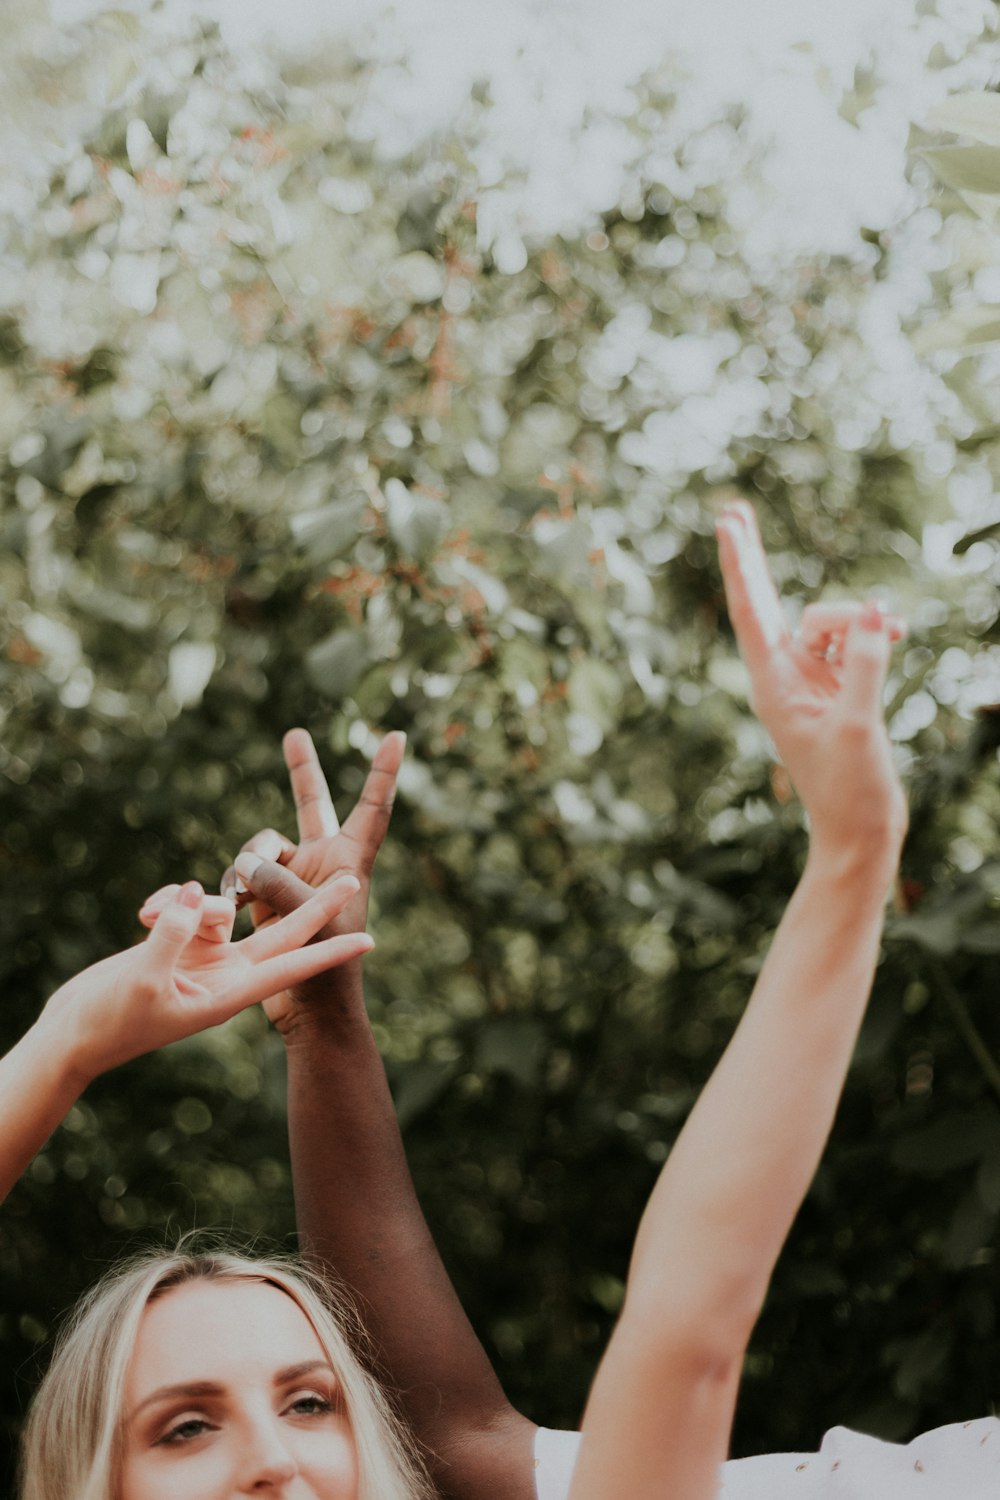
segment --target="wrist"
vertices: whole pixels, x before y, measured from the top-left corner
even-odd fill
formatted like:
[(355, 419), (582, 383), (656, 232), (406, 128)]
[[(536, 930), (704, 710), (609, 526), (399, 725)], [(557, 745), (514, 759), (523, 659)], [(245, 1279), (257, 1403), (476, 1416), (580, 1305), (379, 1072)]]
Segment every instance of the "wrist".
[(328, 1039), (342, 1046), (360, 1031), (367, 1032), (368, 1025), (363, 986), (363, 972), (360, 960), (355, 960), (314, 978), (294, 991), (295, 1003), (284, 1024), (278, 1026), (287, 1050), (302, 1049), (307, 1052), (314, 1045)]
[(48, 1087), (62, 1099), (67, 1110), (103, 1070), (96, 1064), (74, 1025), (67, 1025), (67, 1017), (53, 1013), (45, 1008), (20, 1043), (30, 1067), (36, 1061), (38, 1070), (46, 1076)]
[(850, 887), (860, 894), (876, 890), (884, 897), (898, 870), (905, 829), (888, 823), (881, 827), (873, 826), (847, 836), (841, 834), (830, 836), (814, 829), (810, 838), (806, 869), (813, 877)]

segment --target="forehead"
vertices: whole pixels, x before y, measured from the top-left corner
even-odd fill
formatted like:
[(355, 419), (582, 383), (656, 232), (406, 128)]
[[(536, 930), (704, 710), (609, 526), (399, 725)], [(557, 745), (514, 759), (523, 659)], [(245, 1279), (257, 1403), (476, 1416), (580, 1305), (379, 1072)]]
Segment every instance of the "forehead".
[(227, 1385), (254, 1380), (266, 1381), (277, 1371), (308, 1360), (325, 1359), (325, 1352), (310, 1321), (293, 1298), (274, 1285), (250, 1279), (224, 1281), (191, 1281), (174, 1288), (147, 1306), (143, 1314), (127, 1379), (127, 1399), (137, 1402), (159, 1385), (212, 1381)]

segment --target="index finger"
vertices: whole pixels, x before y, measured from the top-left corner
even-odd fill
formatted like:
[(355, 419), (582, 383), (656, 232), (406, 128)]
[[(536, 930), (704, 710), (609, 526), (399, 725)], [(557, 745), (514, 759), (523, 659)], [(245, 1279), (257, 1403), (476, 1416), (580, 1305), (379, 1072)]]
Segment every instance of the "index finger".
[[(235, 903), (224, 897), (216, 897), (206, 894), (202, 904), (197, 936), (206, 941), (221, 943), (228, 942), (231, 935), (236, 913)], [(175, 884), (163, 888), (147, 899), (139, 913), (139, 922), (145, 927), (152, 930), (168, 906), (176, 900), (180, 887)]]
[(284, 758), (289, 771), (300, 836), (303, 841), (331, 837), (339, 831), (339, 823), (325, 778), (311, 737), (306, 730), (297, 727), (286, 734), (283, 741)]
[(764, 668), (775, 646), (789, 641), (790, 635), (770, 572), (752, 508), (746, 502), (736, 502), (728, 506), (717, 524), (720, 559), (730, 619), (742, 653), (752, 676)]

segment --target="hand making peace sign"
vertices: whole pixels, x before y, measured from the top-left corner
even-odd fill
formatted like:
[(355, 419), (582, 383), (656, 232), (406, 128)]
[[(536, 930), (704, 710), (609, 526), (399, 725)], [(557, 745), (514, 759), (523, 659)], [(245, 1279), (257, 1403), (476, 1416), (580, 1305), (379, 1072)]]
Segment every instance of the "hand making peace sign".
[[(284, 736), (283, 747), (297, 813), (299, 840), (298, 845), (271, 827), (260, 831), (247, 841), (235, 863), (223, 875), (222, 889), (234, 891), (246, 856), (279, 862), (308, 886), (318, 889), (342, 875), (353, 875), (358, 882), (357, 891), (321, 935), (365, 929), (372, 869), (388, 827), (395, 795), (397, 777), (405, 746), (405, 735), (397, 731), (388, 734), (377, 748), (359, 800), (341, 827), (315, 747), (308, 732), (297, 727)], [(285, 1032), (299, 1015), (301, 1003), (309, 998), (298, 988), (271, 1000), (264, 1006), (270, 1018)], [(255, 899), (250, 906), (255, 927), (261, 928), (274, 919), (275, 913), (264, 903)]]
[(728, 505), (717, 525), (721, 564), (731, 622), (750, 675), (755, 711), (770, 734), (810, 817), (813, 841), (826, 849), (856, 852), (900, 842), (906, 827), (906, 803), (894, 764), (883, 712), (883, 696), (892, 642), (905, 634), (900, 620), (884, 617), (875, 604), (840, 603), (810, 605), (804, 612), (798, 637), (791, 635), (766, 560), (753, 510), (745, 501)]

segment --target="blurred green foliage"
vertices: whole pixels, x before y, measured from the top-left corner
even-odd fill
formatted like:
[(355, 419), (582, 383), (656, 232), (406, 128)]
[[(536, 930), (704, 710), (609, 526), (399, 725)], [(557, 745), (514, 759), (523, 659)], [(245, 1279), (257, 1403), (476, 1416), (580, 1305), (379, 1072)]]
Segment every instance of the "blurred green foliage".
[(989, 91), (959, 91), (931, 112), (926, 129), (914, 131), (914, 147), (929, 166), (948, 197), (964, 207), (972, 222), (954, 221), (962, 242), (960, 255), (969, 273), (965, 285), (957, 287), (946, 311), (928, 322), (917, 334), (917, 346), (926, 353), (946, 352), (961, 359), (1000, 340), (1000, 278), (996, 275), (997, 233), (1000, 228), (1000, 93)]
[[(292, 723), (311, 728), (344, 807), (356, 796), (375, 732), (404, 727), (411, 744), (391, 839), (380, 861), (368, 988), (422, 1198), (457, 1284), (514, 1400), (540, 1422), (573, 1425), (618, 1304), (635, 1224), (654, 1175), (738, 1016), (804, 855), (802, 818), (750, 712), (722, 604), (712, 534), (715, 508), (736, 487), (753, 498), (792, 609), (823, 589), (882, 592), (914, 622), (891, 679), (891, 724), (912, 785), (913, 827), (869, 1017), (833, 1142), (780, 1267), (748, 1361), (736, 1452), (809, 1447), (836, 1421), (893, 1436), (989, 1410), (999, 1353), (995, 1256), (1000, 1195), (1000, 1022), (995, 1011), (999, 879), (996, 543), (984, 536), (932, 569), (922, 535), (960, 539), (997, 475), (997, 401), (970, 361), (937, 375), (906, 359), (906, 340), (863, 336), (906, 244), (861, 242), (855, 259), (752, 269), (726, 226), (727, 195), (754, 175), (735, 118), (698, 135), (672, 167), (651, 150), (672, 101), (648, 89), (636, 116), (637, 176), (618, 208), (575, 238), (534, 245), (522, 270), (501, 269), (476, 234), (476, 185), (456, 134), (387, 162), (362, 127), (365, 65), (333, 54), (299, 65), (231, 59), (210, 30), (183, 30), (144, 48), (131, 19), (75, 32), (45, 96), (85, 102), (74, 133), (47, 133), (4, 223), (0, 270), (1, 700), (0, 815), (6, 1044), (15, 1041), (62, 978), (137, 937), (136, 908), (161, 882), (193, 876), (209, 885), (258, 826), (293, 828), (278, 740)], [(280, 1043), (256, 1014), (99, 1081), (6, 1203), (0, 1228), (0, 1404), (13, 1431), (58, 1315), (114, 1255), (198, 1223), (288, 1242), (292, 1234)]]

